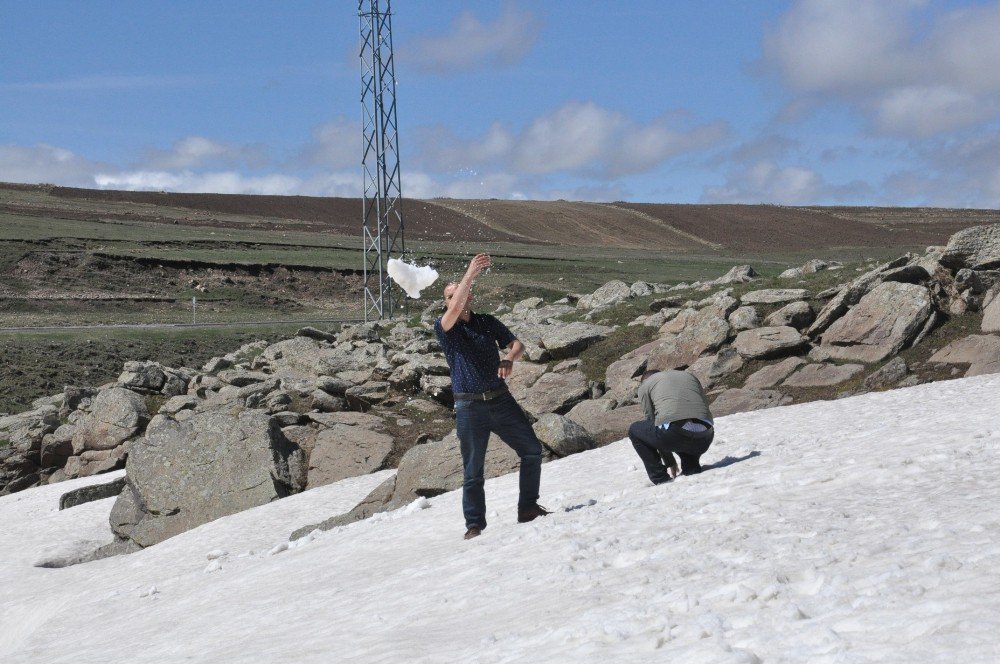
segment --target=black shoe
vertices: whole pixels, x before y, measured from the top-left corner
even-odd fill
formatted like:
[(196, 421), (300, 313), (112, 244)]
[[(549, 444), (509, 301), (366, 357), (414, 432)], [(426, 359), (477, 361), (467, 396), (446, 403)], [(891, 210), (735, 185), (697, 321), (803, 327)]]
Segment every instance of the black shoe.
[(691, 455), (680, 454), (679, 456), (681, 460), (681, 475), (693, 475), (701, 473), (703, 469), (701, 468), (699, 457)]
[(482, 529), (478, 527), (471, 527), (467, 529), (463, 539), (468, 540), (477, 537), (482, 534)]
[(524, 508), (518, 508), (518, 523), (524, 523), (529, 522), (541, 516), (546, 516), (551, 513), (537, 504)]

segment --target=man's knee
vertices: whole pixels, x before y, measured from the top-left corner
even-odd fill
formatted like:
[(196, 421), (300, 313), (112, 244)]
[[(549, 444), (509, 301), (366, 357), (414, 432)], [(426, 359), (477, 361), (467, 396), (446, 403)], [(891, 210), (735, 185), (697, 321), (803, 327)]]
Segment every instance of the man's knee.
[(645, 421), (638, 421), (629, 426), (628, 435), (633, 444), (643, 439), (644, 438), (641, 431), (641, 428)]

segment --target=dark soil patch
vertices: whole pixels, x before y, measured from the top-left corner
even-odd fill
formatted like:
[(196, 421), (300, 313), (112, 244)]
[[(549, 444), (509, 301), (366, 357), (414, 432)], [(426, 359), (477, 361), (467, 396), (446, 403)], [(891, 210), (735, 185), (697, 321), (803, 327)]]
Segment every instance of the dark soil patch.
[(0, 342), (0, 412), (18, 412), (28, 409), (34, 399), (61, 392), (65, 385), (98, 386), (116, 380), (126, 360), (153, 360), (172, 367), (187, 366), (197, 368), (212, 357), (226, 354), (246, 343), (260, 339), (274, 342), (289, 336), (289, 331), (250, 332), (214, 330), (210, 333), (203, 331), (163, 334), (111, 334), (74, 337), (70, 335), (4, 335)]

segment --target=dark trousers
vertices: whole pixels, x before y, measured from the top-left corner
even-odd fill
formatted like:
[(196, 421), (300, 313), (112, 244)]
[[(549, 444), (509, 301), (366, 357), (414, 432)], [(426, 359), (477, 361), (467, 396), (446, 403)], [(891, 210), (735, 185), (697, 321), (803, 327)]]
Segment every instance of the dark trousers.
[(667, 430), (660, 429), (650, 420), (644, 420), (633, 423), (629, 430), (629, 437), (644, 465), (650, 480), (656, 485), (670, 480), (664, 460), (673, 465), (672, 453), (677, 453), (681, 460), (682, 469), (685, 474), (700, 472), (699, 458), (709, 447), (714, 437), (714, 427), (702, 432), (686, 431), (676, 424)]
[(508, 393), (487, 401), (460, 400), (455, 403), (457, 434), (459, 439), (464, 469), (463, 496), (463, 510), (467, 527), (486, 528), (486, 508), (484, 486), (484, 467), (488, 441), (491, 433), (495, 433), (516, 452), (520, 459), (519, 490), (518, 508), (526, 508), (536, 504), (539, 494), (542, 447), (525, 414), (512, 395)]

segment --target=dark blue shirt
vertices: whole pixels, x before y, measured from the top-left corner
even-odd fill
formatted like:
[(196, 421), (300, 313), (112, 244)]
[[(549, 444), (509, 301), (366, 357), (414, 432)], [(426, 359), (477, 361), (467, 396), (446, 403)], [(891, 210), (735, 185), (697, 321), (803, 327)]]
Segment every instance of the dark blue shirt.
[(498, 348), (504, 348), (517, 339), (506, 326), (492, 315), (472, 313), (468, 322), (458, 319), (453, 327), (447, 331), (443, 329), (440, 317), (435, 323), (435, 332), (450, 367), (453, 393), (480, 393), (499, 389), (505, 382), (497, 375), (500, 361)]

